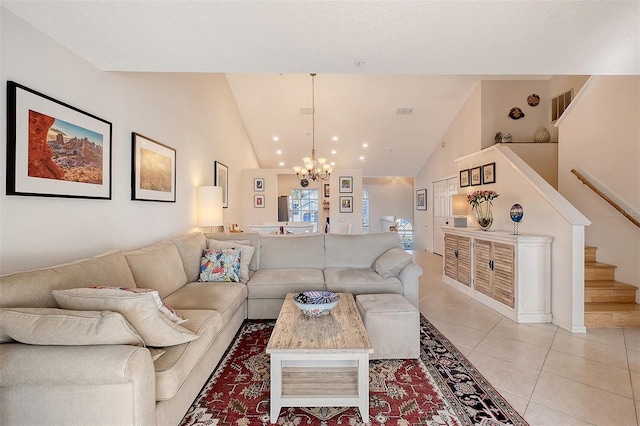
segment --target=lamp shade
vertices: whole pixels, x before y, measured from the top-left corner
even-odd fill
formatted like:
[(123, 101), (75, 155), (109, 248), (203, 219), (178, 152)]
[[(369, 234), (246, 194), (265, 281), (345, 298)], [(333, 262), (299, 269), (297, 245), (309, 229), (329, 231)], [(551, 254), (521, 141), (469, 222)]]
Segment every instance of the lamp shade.
[(198, 226), (222, 226), (223, 224), (222, 187), (211, 186), (201, 186), (197, 188), (197, 204)]
[(451, 197), (452, 207), (452, 212), (454, 216), (467, 216), (468, 210), (467, 195), (463, 194), (456, 194)]

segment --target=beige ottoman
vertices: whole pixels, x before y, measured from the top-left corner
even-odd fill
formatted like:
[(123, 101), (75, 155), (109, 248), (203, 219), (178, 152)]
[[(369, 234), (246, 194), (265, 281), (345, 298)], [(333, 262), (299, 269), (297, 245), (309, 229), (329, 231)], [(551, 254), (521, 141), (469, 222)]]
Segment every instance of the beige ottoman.
[(356, 296), (356, 303), (365, 326), (370, 340), (374, 348), (374, 352), (369, 359), (397, 359), (418, 358), (420, 354), (420, 322), (418, 309), (400, 294), (363, 294)]

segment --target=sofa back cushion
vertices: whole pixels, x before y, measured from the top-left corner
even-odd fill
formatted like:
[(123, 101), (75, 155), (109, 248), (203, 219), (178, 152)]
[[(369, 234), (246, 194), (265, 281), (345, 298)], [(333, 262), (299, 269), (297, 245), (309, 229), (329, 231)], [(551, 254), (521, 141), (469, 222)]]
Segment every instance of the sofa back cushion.
[(224, 233), (206, 233), (205, 235), (207, 239), (211, 239), (225, 241), (233, 240), (234, 241), (243, 241), (248, 240), (250, 245), (256, 248), (256, 249), (249, 265), (249, 270), (254, 272), (259, 269), (259, 234), (250, 232), (246, 233)]
[(357, 235), (325, 234), (326, 264), (326, 268), (345, 267), (353, 267), (357, 268), (372, 267), (377, 258), (388, 250), (394, 247), (402, 247), (399, 235), (395, 232), (380, 233)]
[(134, 278), (137, 287), (145, 288), (149, 288), (157, 290), (162, 298), (166, 297), (183, 286), (187, 283), (187, 278), (181, 257), (175, 243), (169, 241), (165, 241), (141, 249), (125, 252), (125, 256)]
[(44, 269), (16, 273), (0, 277), (0, 307), (24, 307), (57, 308), (58, 304), (52, 294), (52, 290), (60, 290), (83, 287), (96, 286), (106, 286), (135, 287), (136, 285), (123, 252), (111, 252), (102, 255)]
[(260, 269), (283, 268), (311, 268), (324, 269), (325, 265), (325, 237), (323, 233), (316, 235), (260, 235)]
[(204, 234), (200, 232), (194, 232), (173, 240), (179, 252), (187, 278), (188, 282), (198, 281), (202, 256), (203, 252), (206, 248), (206, 238)]

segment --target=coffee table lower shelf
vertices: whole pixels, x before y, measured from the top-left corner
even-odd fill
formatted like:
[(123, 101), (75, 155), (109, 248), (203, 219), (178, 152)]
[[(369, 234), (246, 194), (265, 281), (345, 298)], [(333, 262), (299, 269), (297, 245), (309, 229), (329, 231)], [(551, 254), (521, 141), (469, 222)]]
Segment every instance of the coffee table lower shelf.
[(271, 423), (277, 423), (281, 407), (332, 407), (337, 406), (358, 407), (364, 422), (368, 423), (369, 413), (369, 379), (368, 352), (309, 354), (271, 353), (271, 392), (270, 411)]

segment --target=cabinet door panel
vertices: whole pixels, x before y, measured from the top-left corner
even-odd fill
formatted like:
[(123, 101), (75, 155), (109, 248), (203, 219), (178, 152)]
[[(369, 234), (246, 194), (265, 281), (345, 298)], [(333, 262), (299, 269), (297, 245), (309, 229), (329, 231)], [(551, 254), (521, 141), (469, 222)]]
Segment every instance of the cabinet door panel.
[(490, 267), (491, 253), (491, 243), (483, 240), (475, 240), (474, 251), (474, 259), (475, 263), (474, 272), (474, 289), (482, 293), (491, 297), (492, 296), (491, 281), (491, 271)]
[(449, 234), (445, 234), (444, 239), (444, 249), (445, 253), (444, 258), (444, 274), (449, 277), (457, 280), (457, 265), (458, 261), (455, 254), (457, 242), (457, 237), (453, 235)]
[(465, 285), (470, 286), (471, 284), (471, 239), (468, 237), (463, 237), (459, 236), (457, 243), (458, 257), (457, 280)]
[(514, 246), (500, 243), (494, 243), (493, 252), (494, 267), (493, 288), (493, 298), (511, 307), (514, 307)]

